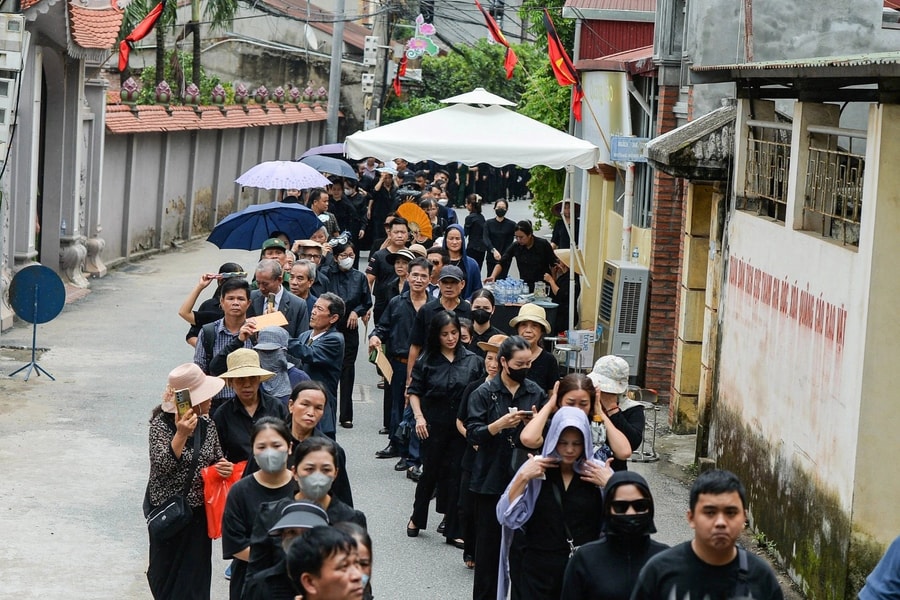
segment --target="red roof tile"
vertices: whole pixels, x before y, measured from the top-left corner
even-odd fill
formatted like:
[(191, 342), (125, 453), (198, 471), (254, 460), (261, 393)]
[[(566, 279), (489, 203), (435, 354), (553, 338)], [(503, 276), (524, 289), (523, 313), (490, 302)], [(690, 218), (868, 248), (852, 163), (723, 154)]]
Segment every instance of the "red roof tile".
[(650, 45), (644, 47), (608, 55), (598, 58), (580, 60), (574, 65), (578, 71), (622, 71), (633, 75), (649, 73), (658, 69), (653, 62), (653, 53), (654, 47)]
[(68, 7), (70, 19), (72, 39), (79, 47), (93, 49), (109, 49), (115, 45), (123, 18), (123, 11), (117, 7), (117, 0), (108, 0), (104, 2), (97, 0), (90, 0), (84, 3), (71, 0)]
[(21, 0), (20, 2), (21, 10), (26, 10), (30, 8), (39, 2), (41, 1), (39, 0)]
[(241, 106), (233, 105), (225, 107), (225, 112), (214, 106), (201, 106), (197, 112), (192, 107), (180, 106), (173, 106), (168, 113), (163, 105), (141, 105), (133, 107), (122, 104), (106, 106), (106, 126), (108, 131), (114, 134), (147, 133), (169, 131), (209, 130), (286, 125), (304, 122), (322, 121), (326, 119), (326, 111), (324, 107), (310, 108), (298, 108), (292, 105), (285, 105), (284, 111), (273, 103), (269, 103), (267, 112), (259, 105), (248, 105), (246, 113)]

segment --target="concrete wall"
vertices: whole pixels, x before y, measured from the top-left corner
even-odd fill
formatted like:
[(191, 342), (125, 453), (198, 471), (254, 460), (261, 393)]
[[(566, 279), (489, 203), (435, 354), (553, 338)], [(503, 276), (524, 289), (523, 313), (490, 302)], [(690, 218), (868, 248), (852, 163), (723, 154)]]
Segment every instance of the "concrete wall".
[[(796, 106), (794, 142), (786, 222), (781, 223), (746, 212), (734, 211), (726, 227), (727, 262), (719, 309), (718, 350), (711, 446), (719, 466), (736, 471), (747, 486), (753, 525), (775, 543), (784, 563), (812, 599), (853, 597), (885, 544), (897, 534), (900, 522), (892, 502), (900, 491), (897, 480), (878, 459), (897, 454), (895, 391), (898, 385), (896, 341), (900, 328), (896, 315), (896, 253), (900, 248), (895, 234), (900, 218), (897, 188), (900, 177), (888, 158), (898, 151), (898, 106), (873, 106), (870, 110), (860, 242), (856, 249), (801, 229), (802, 197), (794, 181), (803, 162), (800, 126), (818, 105)], [(745, 131), (746, 110), (739, 109), (738, 131)]]
[(311, 122), (287, 126), (220, 130), (183, 131), (118, 135), (107, 132), (104, 158), (102, 236), (107, 243), (101, 257), (106, 263), (115, 262), (144, 252), (168, 248), (186, 238), (204, 236), (225, 216), (252, 204), (274, 200), (275, 191), (241, 188), (233, 182), (239, 175), (257, 163), (267, 160), (291, 160), (310, 147), (321, 143), (325, 122)]
[[(900, 30), (881, 29), (883, 0), (800, 0), (792, 2), (777, 0), (755, 0), (752, 4), (753, 13), (754, 61), (763, 61), (852, 54), (895, 50), (900, 39)], [(687, 3), (688, 13), (685, 26), (688, 33), (685, 51), (694, 65), (712, 65), (744, 62), (744, 24), (743, 3), (729, 0), (692, 0)], [(694, 115), (702, 115), (718, 107), (720, 98), (733, 97), (731, 84), (696, 86), (694, 90)], [(865, 127), (864, 117), (858, 127)]]

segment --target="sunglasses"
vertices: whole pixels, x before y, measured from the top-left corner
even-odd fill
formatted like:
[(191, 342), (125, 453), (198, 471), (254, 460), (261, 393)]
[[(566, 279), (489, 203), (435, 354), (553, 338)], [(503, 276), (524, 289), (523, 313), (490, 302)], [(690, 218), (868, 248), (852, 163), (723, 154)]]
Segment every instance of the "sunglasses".
[(611, 511), (615, 514), (625, 514), (630, 506), (634, 509), (636, 513), (644, 513), (649, 511), (652, 506), (651, 500), (644, 498), (632, 501), (620, 500), (610, 502)]

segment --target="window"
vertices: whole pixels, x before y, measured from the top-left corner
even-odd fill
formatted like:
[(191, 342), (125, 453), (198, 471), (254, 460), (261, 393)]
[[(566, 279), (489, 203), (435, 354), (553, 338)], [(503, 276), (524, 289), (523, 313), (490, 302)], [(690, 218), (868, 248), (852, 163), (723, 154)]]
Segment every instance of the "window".
[(753, 211), (762, 216), (766, 216), (784, 224), (787, 204), (788, 180), (791, 156), (791, 123), (782, 122), (748, 120), (747, 157), (745, 177), (745, 188), (742, 195), (743, 204), (740, 208)]
[(859, 242), (865, 160), (866, 131), (830, 127), (810, 126), (808, 130), (810, 134), (809, 156), (803, 208), (803, 228), (833, 239), (845, 245), (858, 246)]

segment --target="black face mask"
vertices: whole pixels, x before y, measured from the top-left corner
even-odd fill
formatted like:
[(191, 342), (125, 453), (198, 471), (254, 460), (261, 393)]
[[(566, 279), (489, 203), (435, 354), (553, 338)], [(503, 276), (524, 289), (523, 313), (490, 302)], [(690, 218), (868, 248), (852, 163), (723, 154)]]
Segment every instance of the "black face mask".
[(653, 519), (651, 512), (635, 514), (609, 514), (607, 517), (606, 527), (609, 534), (622, 536), (633, 537), (647, 535), (651, 534), (651, 527)]
[(495, 209), (495, 214), (500, 217), (504, 217), (507, 213), (507, 210), (502, 208), (499, 208)]
[(520, 384), (527, 378), (529, 370), (528, 368), (514, 369), (508, 368), (508, 376), (515, 382)]
[(491, 313), (485, 309), (478, 308), (471, 311), (472, 318), (474, 322), (481, 325), (485, 324), (489, 322), (491, 317)]

